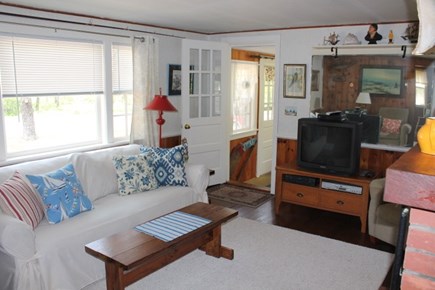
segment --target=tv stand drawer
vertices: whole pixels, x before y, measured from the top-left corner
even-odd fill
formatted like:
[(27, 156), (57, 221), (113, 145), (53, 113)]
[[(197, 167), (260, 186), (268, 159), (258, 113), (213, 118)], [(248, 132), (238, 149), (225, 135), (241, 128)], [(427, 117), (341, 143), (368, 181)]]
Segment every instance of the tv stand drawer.
[(294, 184), (283, 183), (283, 194), (282, 196), (283, 200), (296, 203), (310, 205), (318, 205), (319, 201), (319, 197), (318, 188), (309, 187), (300, 185)]
[(356, 214), (359, 214), (361, 210), (361, 199), (359, 196), (348, 193), (330, 192), (322, 191), (320, 198), (320, 202), (323, 207), (331, 209), (337, 211)]

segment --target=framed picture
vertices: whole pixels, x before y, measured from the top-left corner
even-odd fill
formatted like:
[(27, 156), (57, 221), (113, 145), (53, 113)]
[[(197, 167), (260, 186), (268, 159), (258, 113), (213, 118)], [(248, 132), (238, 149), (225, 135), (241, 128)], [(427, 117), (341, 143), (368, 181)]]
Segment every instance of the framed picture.
[(320, 71), (318, 70), (312, 70), (311, 81), (311, 91), (319, 91), (319, 75)]
[(306, 90), (306, 64), (285, 64), (284, 67), (284, 94), (283, 94), (285, 98), (305, 98)]
[(403, 71), (401, 67), (383, 66), (362, 66), (360, 74), (360, 92), (368, 92), (371, 96), (386, 97), (402, 97), (403, 77)]
[(182, 87), (181, 79), (181, 65), (171, 65), (170, 63), (169, 68), (169, 76), (168, 81), (169, 79), (168, 88), (168, 95), (181, 95), (181, 85)]

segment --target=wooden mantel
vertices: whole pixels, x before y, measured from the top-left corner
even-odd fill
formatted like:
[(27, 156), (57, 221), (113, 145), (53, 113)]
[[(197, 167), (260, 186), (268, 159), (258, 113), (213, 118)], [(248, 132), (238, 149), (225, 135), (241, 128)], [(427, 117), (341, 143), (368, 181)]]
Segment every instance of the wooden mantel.
[(435, 155), (431, 155), (420, 152), (418, 144), (404, 154), (386, 170), (386, 182), (384, 196), (384, 200), (389, 202), (408, 206), (414, 208), (418, 208), (435, 212)]

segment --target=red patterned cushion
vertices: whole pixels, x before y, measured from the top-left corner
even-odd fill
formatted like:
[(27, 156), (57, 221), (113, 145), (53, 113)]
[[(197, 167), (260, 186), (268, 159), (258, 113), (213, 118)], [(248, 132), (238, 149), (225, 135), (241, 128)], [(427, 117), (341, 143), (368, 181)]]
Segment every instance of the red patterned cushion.
[(15, 172), (12, 177), (0, 185), (0, 209), (6, 214), (13, 216), (30, 225), (34, 229), (44, 217), (44, 212), (42, 204), (33, 187), (27, 182), (25, 177), (18, 172)]
[(401, 120), (385, 118), (383, 118), (382, 129), (381, 127), (381, 132), (387, 134), (399, 134), (400, 130), (401, 122)]

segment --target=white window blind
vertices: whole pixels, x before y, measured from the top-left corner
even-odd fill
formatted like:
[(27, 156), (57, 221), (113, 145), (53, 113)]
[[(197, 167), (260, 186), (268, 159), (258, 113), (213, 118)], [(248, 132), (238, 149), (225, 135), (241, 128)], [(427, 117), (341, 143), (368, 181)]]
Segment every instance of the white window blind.
[(118, 93), (131, 92), (133, 84), (133, 75), (132, 52), (132, 46), (114, 44), (116, 45), (112, 45), (112, 75), (113, 93)]
[(0, 72), (3, 97), (23, 96), (65, 95), (103, 92), (103, 47), (101, 43), (79, 42), (58, 40), (4, 36), (0, 36)]

